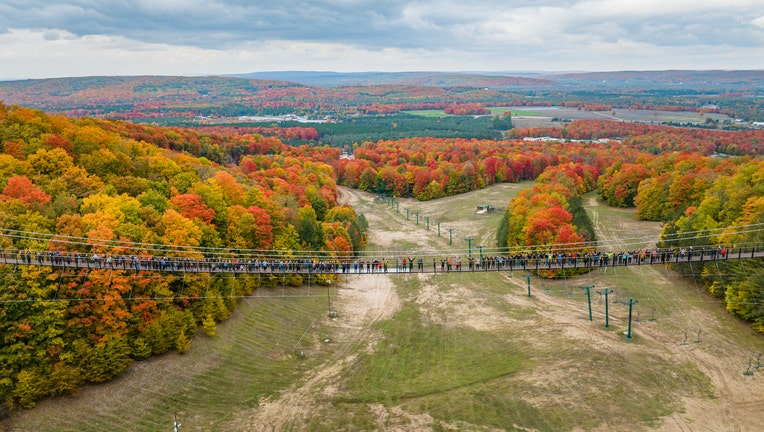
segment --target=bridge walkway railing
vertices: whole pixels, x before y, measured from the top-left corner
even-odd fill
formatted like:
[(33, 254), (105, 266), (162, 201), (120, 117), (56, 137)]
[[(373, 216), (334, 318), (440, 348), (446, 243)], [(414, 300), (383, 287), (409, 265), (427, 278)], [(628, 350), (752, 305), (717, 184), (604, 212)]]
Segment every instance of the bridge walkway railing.
[(437, 258), (430, 256), (409, 260), (362, 257), (345, 260), (303, 260), (220, 259), (196, 259), (177, 257), (141, 257), (137, 256), (50, 252), (34, 252), (11, 249), (0, 250), (0, 263), (7, 265), (45, 266), (60, 269), (105, 269), (134, 272), (185, 273), (220, 273), (274, 275), (349, 274), (365, 275), (427, 273), (436, 274), (499, 271), (529, 271), (581, 269), (685, 263), (699, 263), (764, 257), (764, 244), (753, 244), (738, 247), (722, 248), (711, 246), (680, 250), (663, 250), (610, 253), (600, 252), (576, 256), (566, 256), (561, 254), (498, 256), (447, 257)]

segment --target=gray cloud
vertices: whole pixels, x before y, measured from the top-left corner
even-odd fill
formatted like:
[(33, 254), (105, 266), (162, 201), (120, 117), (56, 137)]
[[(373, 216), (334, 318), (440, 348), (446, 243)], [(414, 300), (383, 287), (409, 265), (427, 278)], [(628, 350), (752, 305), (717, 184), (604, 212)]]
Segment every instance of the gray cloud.
[[(102, 58), (120, 59), (120, 52), (154, 52), (154, 56), (133, 57), (132, 61), (144, 61), (147, 74), (152, 62), (174, 64), (176, 69), (200, 63), (197, 59), (219, 54), (218, 64), (256, 70), (285, 68), (355, 70), (407, 68), (465, 70), (620, 68), (701, 68), (714, 58), (718, 68), (764, 68), (764, 4), (759, 0), (497, 0), (412, 0), (290, 0), (268, 1), (234, 0), (5, 0), (0, 3), (0, 42), (7, 45), (0, 52), (0, 59), (42, 65), (45, 55), (61, 53), (61, 62), (77, 63), (77, 59), (63, 57), (66, 50), (88, 57), (87, 51), (98, 51)], [(41, 53), (38, 59), (31, 58), (35, 50)]]
[(405, 44), (412, 34), (400, 17), (404, 2), (391, 1), (373, 3), (374, 7), (366, 6), (369, 2), (341, 1), (337, 2), (289, 0), (274, 2), (172, 0), (154, 1), (126, 1), (116, 0), (97, 1), (77, 0), (64, 2), (58, 1), (34, 0), (30, 1), (10, 1), (0, 8), (0, 26), (39, 29), (51, 28), (64, 29), (78, 36), (93, 35), (117, 35), (147, 43), (164, 43), (211, 48), (224, 48), (243, 42), (270, 40), (307, 40), (359, 44), (373, 46), (379, 44), (386, 45), (397, 41)]
[(365, 47), (430, 47), (465, 46), (476, 43), (486, 44), (492, 37), (496, 44), (522, 42), (522, 33), (505, 39), (515, 29), (523, 29), (530, 41), (545, 33), (555, 38), (587, 36), (598, 39), (619, 38), (660, 45), (754, 45), (762, 43), (762, 27), (759, 23), (764, 10), (758, 1), (707, 2), (610, 0), (604, 1), (483, 1), (473, 2), (433, 0), (412, 2), (398, 0), (372, 1), (283, 0), (279, 1), (163, 0), (110, 0), (32, 1), (10, 0), (0, 6), (0, 28), (62, 29), (77, 35), (119, 35), (136, 41), (223, 49), (244, 42), (271, 40), (305, 40), (347, 44)]

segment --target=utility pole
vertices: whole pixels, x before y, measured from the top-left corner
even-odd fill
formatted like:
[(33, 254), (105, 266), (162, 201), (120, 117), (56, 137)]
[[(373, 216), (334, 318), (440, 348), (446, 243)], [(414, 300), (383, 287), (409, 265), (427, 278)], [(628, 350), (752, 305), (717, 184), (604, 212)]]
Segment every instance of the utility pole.
[(452, 236), (453, 228), (448, 228), (449, 236), (449, 245), (452, 245)]
[(471, 257), (471, 246), (472, 238), (471, 236), (467, 236), (464, 240), (468, 242), (468, 257)]
[(582, 286), (581, 289), (585, 289), (587, 294), (587, 298), (589, 315), (589, 319), (590, 323), (593, 320), (591, 303), (591, 299), (590, 290), (595, 287), (594, 286), (590, 286), (586, 285), (588, 286)]
[(409, 220), (409, 208), (405, 208), (406, 212), (406, 220)]
[(415, 212), (414, 214), (416, 219), (416, 225), (420, 224), (419, 223), (419, 212)]
[(426, 223), (426, 227), (429, 232), (430, 224), (430, 218), (429, 216), (425, 216), (424, 218)]
[(438, 237), (442, 236), (441, 235), (440, 226), (441, 228), (441, 223), (439, 220), (437, 223), (437, 229)]
[(598, 290), (597, 293), (606, 295), (605, 296), (605, 303), (606, 315), (605, 328), (609, 328), (609, 307), (608, 294), (614, 292), (610, 289), (606, 289), (601, 291)]

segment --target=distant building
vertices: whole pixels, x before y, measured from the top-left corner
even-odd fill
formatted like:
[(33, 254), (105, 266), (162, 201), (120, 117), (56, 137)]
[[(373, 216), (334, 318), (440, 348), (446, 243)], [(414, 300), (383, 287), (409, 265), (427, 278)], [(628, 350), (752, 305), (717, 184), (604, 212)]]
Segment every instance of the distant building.
[(476, 213), (479, 214), (483, 214), (489, 212), (493, 212), (496, 208), (492, 205), (488, 204), (477, 205), (477, 209)]

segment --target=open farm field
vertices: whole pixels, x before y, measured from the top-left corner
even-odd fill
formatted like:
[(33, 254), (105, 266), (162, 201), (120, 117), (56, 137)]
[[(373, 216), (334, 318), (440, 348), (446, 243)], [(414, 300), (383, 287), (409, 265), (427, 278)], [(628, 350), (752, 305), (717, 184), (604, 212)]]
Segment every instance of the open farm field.
[(425, 117), (437, 118), (450, 116), (443, 111), (445, 110), (439, 110), (433, 109), (431, 110), (420, 110), (406, 111), (402, 111), (403, 114), (407, 114)]
[[(732, 118), (723, 114), (707, 113), (701, 114), (690, 111), (671, 111), (615, 109), (610, 111), (588, 111), (580, 109), (557, 106), (549, 107), (489, 107), (492, 116), (499, 116), (510, 110), (512, 125), (518, 129), (545, 127), (564, 127), (567, 122), (579, 120), (607, 120), (640, 123), (702, 125), (709, 119), (719, 123), (732, 122)], [(425, 119), (439, 119), (453, 117), (440, 109), (405, 110), (401, 113)], [(475, 116), (478, 118), (487, 116)]]
[[(664, 266), (600, 268), (587, 275), (559, 281), (530, 278), (520, 272), (455, 273), (432, 275), (354, 275), (340, 278), (337, 285), (262, 289), (246, 299), (212, 339), (198, 332), (188, 353), (173, 354), (133, 364), (126, 374), (111, 382), (83, 388), (77, 396), (50, 400), (0, 423), (0, 431), (142, 431), (171, 430), (175, 414), (184, 431), (615, 431), (758, 431), (764, 422), (764, 371), (745, 376), (746, 367), (764, 350), (764, 338), (732, 316), (704, 290), (699, 280), (682, 278)], [(404, 200), (396, 206), (375, 199), (374, 195), (342, 188), (340, 197), (365, 215), (370, 226), (369, 250), (409, 250), (413, 254), (467, 254), (466, 236), (473, 238), (472, 247), (494, 245), (493, 235), (506, 202), (532, 183), (498, 185), (484, 190), (427, 202)], [(659, 224), (637, 221), (632, 211), (607, 208), (590, 195), (584, 201), (599, 237), (617, 247), (619, 239), (641, 238), (648, 247), (658, 238)], [(629, 297), (637, 301), (633, 309), (633, 339), (626, 338)], [(493, 204), (496, 212), (476, 215), (478, 204)], [(591, 286), (592, 321), (589, 317), (585, 286)], [(456, 234), (450, 246), (446, 226)], [(441, 221), (441, 236), (436, 232), (434, 221)], [(609, 290), (607, 307), (600, 291)], [(424, 224), (423, 216), (431, 217), (429, 230)], [(411, 216), (419, 211), (419, 225)]]
[(733, 120), (729, 116), (722, 114), (707, 113), (702, 115), (696, 112), (686, 111), (675, 112), (671, 111), (639, 110), (630, 110), (616, 109), (612, 111), (587, 111), (574, 108), (556, 107), (523, 107), (518, 109), (514, 107), (510, 108), (501, 108), (502, 111), (511, 110), (513, 125), (518, 128), (561, 126), (563, 121), (600, 119), (644, 123), (682, 123), (701, 124), (710, 119), (721, 122)]

